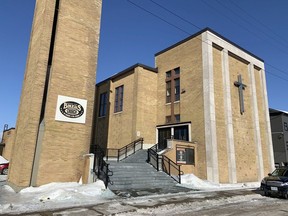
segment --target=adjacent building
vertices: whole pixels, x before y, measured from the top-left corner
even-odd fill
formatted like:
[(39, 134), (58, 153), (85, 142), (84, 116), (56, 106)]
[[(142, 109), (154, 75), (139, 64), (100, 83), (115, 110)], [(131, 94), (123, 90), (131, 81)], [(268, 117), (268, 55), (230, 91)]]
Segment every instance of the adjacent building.
[(271, 130), (272, 134), (273, 146), (275, 165), (276, 164), (282, 165), (282, 163), (287, 163), (288, 161), (288, 112), (283, 111), (269, 108), (269, 112), (270, 114)]

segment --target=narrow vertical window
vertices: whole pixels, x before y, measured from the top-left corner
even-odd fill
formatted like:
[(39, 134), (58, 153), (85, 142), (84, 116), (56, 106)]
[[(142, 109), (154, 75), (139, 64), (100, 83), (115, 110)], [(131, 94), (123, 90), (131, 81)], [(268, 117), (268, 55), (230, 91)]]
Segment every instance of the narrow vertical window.
[(124, 87), (123, 85), (118, 87), (115, 90), (115, 103), (114, 110), (115, 114), (117, 112), (121, 112), (123, 109), (123, 99), (124, 91)]
[(107, 92), (100, 94), (99, 110), (99, 115), (97, 116), (101, 117), (106, 116), (107, 104)]
[(171, 81), (167, 81), (169, 82), (166, 82), (166, 103), (170, 103), (171, 101)]
[(176, 78), (178, 79), (175, 79), (175, 92), (174, 90), (175, 94), (175, 101), (179, 101), (180, 99), (180, 78)]

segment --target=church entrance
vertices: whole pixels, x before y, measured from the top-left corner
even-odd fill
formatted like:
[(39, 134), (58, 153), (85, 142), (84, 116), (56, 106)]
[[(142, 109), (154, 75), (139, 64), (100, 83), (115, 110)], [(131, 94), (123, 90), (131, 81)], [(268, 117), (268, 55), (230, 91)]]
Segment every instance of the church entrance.
[(159, 129), (158, 132), (158, 147), (159, 149), (163, 149), (167, 148), (167, 139), (171, 139), (171, 128), (161, 128), (163, 129)]
[(191, 138), (189, 128), (190, 128), (190, 124), (181, 124), (177, 125), (177, 124), (175, 125), (171, 125), (161, 126), (157, 127), (158, 133), (158, 147), (159, 149), (163, 149), (167, 148), (167, 140), (170, 139), (174, 139), (188, 141), (192, 141), (190, 140)]

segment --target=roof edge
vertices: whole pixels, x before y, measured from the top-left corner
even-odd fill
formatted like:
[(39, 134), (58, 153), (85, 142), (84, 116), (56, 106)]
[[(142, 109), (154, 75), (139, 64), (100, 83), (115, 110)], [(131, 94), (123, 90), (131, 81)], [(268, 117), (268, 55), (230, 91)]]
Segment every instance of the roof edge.
[(135, 64), (119, 72), (114, 75), (113, 75), (110, 77), (96, 84), (96, 86), (101, 85), (103, 83), (109, 81), (107, 80), (112, 80), (118, 77), (123, 75), (128, 72), (136, 68), (137, 67), (141, 67), (147, 70), (150, 70), (151, 72), (158, 73), (158, 69), (153, 67), (148, 66), (144, 64), (138, 63)]
[(264, 60), (255, 55), (249, 51), (241, 47), (235, 43), (225, 37), (221, 35), (215, 31), (208, 27), (206, 27), (198, 32), (172, 45), (167, 48), (163, 49), (163, 50), (158, 52), (154, 55), (155, 57), (167, 51), (180, 45), (181, 44), (186, 42), (198, 36), (207, 31), (208, 31), (222, 39), (227, 42), (231, 44), (241, 50), (255, 58), (263, 62), (264, 62)]

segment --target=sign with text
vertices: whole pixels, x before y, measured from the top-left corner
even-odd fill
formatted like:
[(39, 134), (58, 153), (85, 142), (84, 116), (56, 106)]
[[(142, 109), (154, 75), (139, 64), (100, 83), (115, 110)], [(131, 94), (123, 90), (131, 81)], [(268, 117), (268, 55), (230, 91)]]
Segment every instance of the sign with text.
[(56, 109), (55, 120), (68, 122), (79, 123), (85, 123), (86, 117), (87, 100), (76, 98), (66, 96), (58, 95), (58, 97)]

